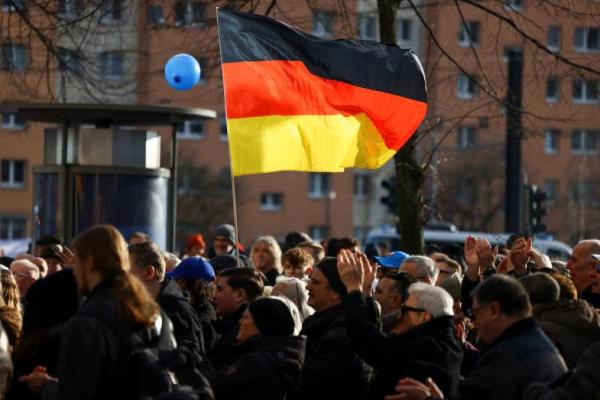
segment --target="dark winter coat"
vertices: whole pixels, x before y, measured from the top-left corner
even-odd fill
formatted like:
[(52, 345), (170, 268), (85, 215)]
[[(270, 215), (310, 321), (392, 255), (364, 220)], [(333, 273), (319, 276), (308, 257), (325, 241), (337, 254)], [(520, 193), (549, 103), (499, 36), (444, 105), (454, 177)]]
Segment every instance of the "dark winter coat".
[(464, 400), (517, 400), (521, 398), (526, 387), (530, 384), (536, 382), (550, 382), (558, 378), (567, 371), (565, 363), (557, 349), (539, 327), (533, 318), (527, 318), (513, 324), (498, 337), (481, 356), (469, 375), (459, 385), (458, 391), (452, 398)]
[(353, 348), (359, 356), (377, 371), (370, 398), (381, 399), (386, 395), (395, 393), (395, 387), (399, 379), (405, 377), (411, 377), (422, 380), (432, 376), (444, 392), (448, 392), (455, 388), (459, 378), (462, 355), (462, 349), (454, 334), (454, 316), (437, 317), (419, 326), (404, 334), (385, 334), (378, 328), (379, 322), (369, 317), (369, 300), (365, 299), (359, 291), (349, 293), (344, 299), (343, 303), (349, 335)]
[(174, 332), (177, 343), (179, 347), (184, 347), (195, 353), (200, 354), (204, 354), (204, 346), (202, 326), (200, 319), (193, 307), (190, 304), (186, 295), (179, 287), (173, 279), (166, 278), (163, 282), (159, 293), (156, 300), (160, 307), (167, 315), (173, 324)]
[(600, 316), (588, 302), (580, 300), (562, 300), (562, 301), (534, 306), (534, 315), (540, 326), (557, 347), (564, 359), (569, 369), (574, 368), (583, 351), (593, 343), (600, 340)]
[(542, 384), (538, 383), (530, 385), (525, 391), (524, 400), (596, 400), (600, 399), (600, 369), (598, 366), (598, 360), (600, 360), (600, 342), (596, 342), (584, 352), (578, 362), (575, 370), (570, 376), (566, 376), (565, 379), (553, 384)]
[(219, 337), (212, 348), (207, 354), (207, 356), (215, 370), (219, 370), (233, 363), (237, 357), (235, 348), (237, 344), (237, 336), (239, 329), (239, 322), (248, 305), (244, 304), (237, 309), (233, 314), (216, 320), (213, 325)]
[(300, 389), (300, 398), (309, 400), (318, 399), (362, 399), (367, 397), (373, 375), (373, 369), (361, 359), (353, 350), (347, 333), (345, 320), (341, 304), (313, 314), (305, 320), (300, 334), (307, 336), (306, 356), (302, 374)]
[(120, 365), (123, 355), (123, 344), (119, 334), (115, 329), (100, 321), (112, 320), (111, 324), (132, 332), (138, 332), (124, 320), (118, 317), (119, 313), (111, 280), (107, 280), (96, 286), (89, 295), (79, 311), (64, 327), (61, 337), (58, 366), (58, 381), (49, 381), (44, 384), (41, 393), (43, 398), (48, 399), (73, 400), (99, 400), (118, 399), (124, 384)]
[(304, 361), (306, 338), (300, 336), (272, 337), (256, 336), (235, 347), (235, 351), (238, 357), (235, 362), (210, 375), (209, 379), (211, 383), (217, 400), (252, 400), (273, 400), (294, 399), (300, 379), (301, 372)]
[(214, 324), (217, 319), (216, 312), (212, 304), (208, 303), (207, 304), (193, 303), (192, 306), (196, 312), (200, 320), (202, 327), (202, 331), (204, 342), (205, 351), (208, 352), (214, 345), (218, 339), (218, 335), (214, 328)]

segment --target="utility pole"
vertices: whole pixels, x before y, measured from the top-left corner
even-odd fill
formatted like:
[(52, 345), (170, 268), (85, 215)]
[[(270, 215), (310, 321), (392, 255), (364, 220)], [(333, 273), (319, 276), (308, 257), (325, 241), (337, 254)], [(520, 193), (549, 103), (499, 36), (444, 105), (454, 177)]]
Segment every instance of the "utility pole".
[(507, 129), (506, 134), (506, 177), (505, 200), (505, 230), (508, 232), (523, 232), (523, 184), (521, 171), (522, 169), (522, 154), (521, 147), (523, 131), (522, 128), (522, 111), (521, 113), (522, 99), (523, 54), (521, 49), (508, 48), (505, 53), (508, 61), (508, 92), (506, 102)]

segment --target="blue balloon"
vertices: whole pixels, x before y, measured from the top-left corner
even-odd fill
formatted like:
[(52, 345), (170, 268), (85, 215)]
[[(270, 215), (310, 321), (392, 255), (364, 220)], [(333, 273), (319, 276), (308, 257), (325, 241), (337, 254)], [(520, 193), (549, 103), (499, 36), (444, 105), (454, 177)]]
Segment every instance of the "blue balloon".
[(177, 90), (191, 90), (199, 81), (201, 72), (199, 63), (193, 56), (182, 53), (172, 56), (166, 63), (164, 72), (165, 78), (169, 86)]

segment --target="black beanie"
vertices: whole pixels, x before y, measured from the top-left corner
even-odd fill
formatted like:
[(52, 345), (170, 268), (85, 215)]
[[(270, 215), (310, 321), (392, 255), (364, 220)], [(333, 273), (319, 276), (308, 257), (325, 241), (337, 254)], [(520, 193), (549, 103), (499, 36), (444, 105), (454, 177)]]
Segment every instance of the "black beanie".
[(333, 257), (326, 257), (315, 266), (323, 273), (327, 279), (329, 284), (336, 293), (340, 294), (341, 297), (343, 297), (347, 294), (347, 290), (340, 277), (338, 272), (337, 265), (337, 259)]
[(290, 336), (294, 333), (295, 324), (290, 310), (287, 305), (280, 300), (272, 298), (261, 298), (249, 304), (249, 311), (261, 335), (266, 336)]

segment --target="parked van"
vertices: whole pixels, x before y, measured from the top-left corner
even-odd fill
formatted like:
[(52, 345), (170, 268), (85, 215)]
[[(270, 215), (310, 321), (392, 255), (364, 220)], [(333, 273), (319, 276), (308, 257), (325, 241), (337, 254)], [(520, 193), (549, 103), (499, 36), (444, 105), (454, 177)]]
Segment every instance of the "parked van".
[[(462, 258), (462, 252), (466, 238), (470, 236), (486, 238), (492, 246), (498, 245), (505, 246), (506, 242), (510, 235), (503, 233), (498, 234), (472, 231), (448, 231), (432, 230), (426, 229), (424, 232), (424, 239), (426, 244), (427, 252), (440, 251), (450, 255), (460, 255)], [(367, 236), (366, 240), (366, 244), (386, 243), (391, 250), (402, 250), (400, 247), (400, 237), (394, 227), (385, 224), (384, 226), (371, 230)], [(566, 244), (560, 241), (537, 238), (534, 238), (533, 246), (553, 259), (567, 260), (571, 254), (572, 248)]]

